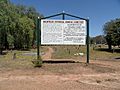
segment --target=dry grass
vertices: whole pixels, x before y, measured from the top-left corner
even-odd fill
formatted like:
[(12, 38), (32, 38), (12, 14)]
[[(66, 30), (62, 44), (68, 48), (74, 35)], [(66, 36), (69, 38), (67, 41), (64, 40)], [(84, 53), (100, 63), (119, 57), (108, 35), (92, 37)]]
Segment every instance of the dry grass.
[[(6, 55), (4, 55), (0, 56), (0, 67), (13, 68), (32, 68), (33, 66), (34, 65), (30, 62), (35, 59), (36, 59), (36, 55), (24, 55), (24, 53), (36, 53), (37, 50), (35, 49), (33, 49), (29, 51), (18, 51), (16, 50), (12, 51), (8, 51)], [(86, 47), (84, 46), (51, 46), (54, 50), (54, 52), (52, 56), (52, 58), (59, 59), (77, 59), (81, 57), (85, 59), (86, 55)], [(114, 52), (116, 53), (109, 52), (104, 50), (105, 47), (100, 47), (103, 49), (98, 48), (95, 50), (93, 50), (93, 47), (90, 47), (90, 59), (94, 60), (99, 59), (114, 59), (116, 57), (120, 57), (120, 53)], [(42, 52), (46, 52), (48, 50), (47, 46), (42, 46), (41, 51)], [(76, 53), (84, 53), (84, 56), (74, 55)], [(15, 52), (16, 54), (16, 59), (13, 59), (13, 56)]]
[[(54, 51), (53, 58), (63, 59), (68, 58), (66, 59), (71, 58), (75, 58), (73, 59), (78, 58), (82, 56), (76, 55), (73, 54), (80, 53), (84, 53), (84, 56), (82, 57), (86, 57), (86, 52), (87, 54), (86, 49), (86, 47), (84, 46), (55, 46), (53, 47), (55, 52)], [(117, 48), (116, 50), (119, 52), (115, 52), (113, 53), (108, 51), (106, 46), (102, 46), (101, 48), (97, 47), (94, 51), (93, 48), (93, 46), (91, 46), (90, 49), (90, 59), (94, 60), (99, 59), (114, 59), (115, 57), (119, 57), (120, 55), (120, 51), (119, 53), (120, 49)]]

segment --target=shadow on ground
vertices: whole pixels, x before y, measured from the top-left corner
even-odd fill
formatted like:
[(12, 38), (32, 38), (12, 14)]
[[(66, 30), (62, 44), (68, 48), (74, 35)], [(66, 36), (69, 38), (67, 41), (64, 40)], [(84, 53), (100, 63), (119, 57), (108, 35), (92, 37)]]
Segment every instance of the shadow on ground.
[(106, 48), (99, 48), (94, 50), (101, 51), (109, 52), (114, 53), (112, 52), (120, 53), (120, 49), (116, 49), (112, 50), (114, 49), (110, 50)]
[(69, 60), (61, 61), (63, 60), (43, 60), (43, 63), (50, 63), (54, 64), (59, 63), (79, 63), (74, 61)]

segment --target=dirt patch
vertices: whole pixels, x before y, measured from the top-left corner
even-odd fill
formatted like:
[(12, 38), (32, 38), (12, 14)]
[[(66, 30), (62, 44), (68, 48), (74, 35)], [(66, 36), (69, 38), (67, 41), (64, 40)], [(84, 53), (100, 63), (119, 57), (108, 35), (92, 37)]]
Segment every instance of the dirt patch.
[[(94, 75), (60, 75), (62, 76), (58, 75), (45, 75), (29, 76), (15, 76), (3, 77), (1, 78), (0, 76), (0, 89), (3, 90), (17, 90), (15, 89), (21, 90), (22, 87), (22, 90), (57, 90), (55, 89), (62, 90), (60, 89), (65, 90), (89, 90), (87, 89), (92, 90), (118, 90), (120, 89), (119, 86), (119, 81), (120, 83), (119, 79), (114, 79), (114, 83), (112, 80), (112, 82), (106, 81), (105, 83), (106, 78), (103, 82), (103, 80), (99, 83), (95, 82), (97, 81), (96, 78), (104, 77), (109, 78), (107, 77), (111, 78), (110, 75), (101, 74), (98, 74)], [(112, 87), (111, 85), (112, 83)]]
[[(116, 68), (109, 66), (113, 63), (107, 61), (106, 66), (103, 64), (101, 63), (103, 62), (99, 63), (101, 61), (95, 61), (98, 63), (92, 63), (89, 65), (84, 64), (86, 63), (69, 63), (51, 64), (44, 64), (43, 67), (39, 68), (21, 69), (13, 69), (15, 70), (9, 69), (0, 69), (0, 90), (21, 90), (22, 87), (22, 90), (57, 90), (55, 89), (62, 90), (60, 89), (65, 90), (119, 90), (120, 88), (120, 74)], [(115, 64), (114, 62), (113, 64)], [(118, 65), (118, 62), (117, 63)]]

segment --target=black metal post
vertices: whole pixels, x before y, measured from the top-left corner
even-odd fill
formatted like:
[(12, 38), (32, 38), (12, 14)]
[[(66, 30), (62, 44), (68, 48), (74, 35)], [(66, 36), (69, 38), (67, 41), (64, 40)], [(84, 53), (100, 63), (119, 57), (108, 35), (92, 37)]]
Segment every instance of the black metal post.
[(39, 60), (40, 56), (40, 52), (39, 48), (40, 42), (40, 18), (38, 16), (37, 21), (37, 29), (36, 27), (37, 31), (37, 60)]
[(65, 15), (76, 18), (84, 20), (85, 20), (87, 19), (83, 18), (73, 15), (65, 13), (64, 12)]
[(41, 19), (45, 19), (54, 17), (62, 15), (64, 13), (60, 13), (58, 14), (57, 14), (45, 17), (41, 18)]
[(62, 16), (62, 20), (65, 20), (65, 13), (63, 11)]
[(86, 20), (87, 24), (87, 63), (89, 63), (89, 19)]
[(41, 61), (42, 63), (41, 54), (41, 19), (39, 19), (39, 50), (40, 54), (39, 55), (40, 57), (39, 58)]

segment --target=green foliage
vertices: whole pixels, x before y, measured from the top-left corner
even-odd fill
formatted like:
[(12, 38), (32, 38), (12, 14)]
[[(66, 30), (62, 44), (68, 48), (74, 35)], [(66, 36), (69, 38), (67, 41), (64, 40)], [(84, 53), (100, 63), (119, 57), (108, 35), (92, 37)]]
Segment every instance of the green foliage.
[(11, 1), (7, 0), (0, 0), (0, 2), (2, 2), (7, 4)]
[[(1, 7), (0, 12), (0, 50), (5, 49), (5, 48), (8, 49), (12, 46), (14, 46), (15, 49), (30, 49), (31, 45), (33, 45), (33, 44), (35, 41), (36, 34), (35, 33), (35, 29), (36, 17), (40, 15), (36, 12), (35, 8), (31, 7), (27, 7), (22, 5), (15, 5), (11, 4), (9, 0), (1, 0), (0, 3), (0, 9)], [(42, 14), (41, 17), (43, 17)]]
[(106, 23), (104, 26), (103, 31), (104, 29), (104, 35), (105, 33), (107, 43), (109, 47), (110, 50), (112, 45), (115, 46), (119, 46), (120, 44), (120, 19), (114, 19), (116, 20), (111, 20), (111, 21)]
[(33, 22), (32, 20), (27, 17), (21, 17), (23, 18), (18, 18), (18, 22), (16, 24), (16, 29), (15, 29), (13, 34), (15, 43), (14, 42), (15, 48), (19, 49), (20, 48), (28, 48), (29, 49), (31, 45), (31, 43), (33, 36), (33, 29), (32, 28), (34, 27), (32, 27), (34, 23)]
[(8, 36), (7, 34), (7, 40), (9, 44), (9, 46), (13, 47), (14, 41), (14, 37), (13, 36), (9, 34)]

